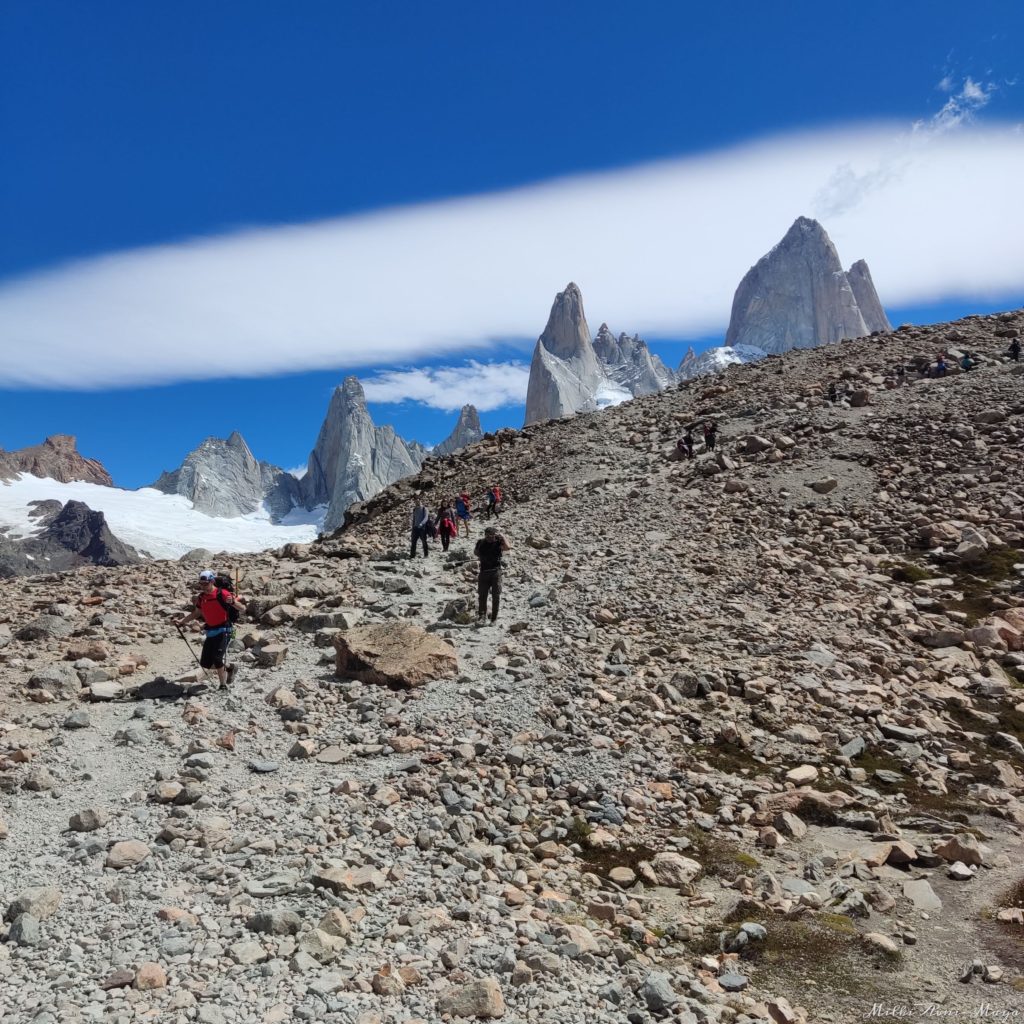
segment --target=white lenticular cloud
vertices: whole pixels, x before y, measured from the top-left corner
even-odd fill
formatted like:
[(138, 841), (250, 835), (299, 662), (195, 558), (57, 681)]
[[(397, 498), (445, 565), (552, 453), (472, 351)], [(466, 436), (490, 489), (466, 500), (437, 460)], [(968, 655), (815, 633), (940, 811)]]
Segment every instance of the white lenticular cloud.
[(516, 362), (501, 362), (481, 363), (471, 359), (466, 365), (384, 371), (362, 381), (367, 401), (382, 403), (394, 403), (410, 400), (446, 412), (459, 410), (464, 404), (472, 404), (481, 412), (525, 403), (529, 373), (528, 365)]
[[(589, 320), (649, 336), (687, 337), (725, 331), (734, 289), (747, 269), (781, 237), (798, 214), (819, 216), (846, 262), (867, 258), (883, 303), (898, 306), (950, 297), (1002, 299), (1024, 293), (1024, 215), (1019, 184), (1024, 178), (1024, 135), (1008, 126), (971, 126), (967, 115), (986, 103), (990, 87), (972, 83), (949, 95), (952, 107), (920, 132), (887, 123), (775, 138), (704, 155), (554, 181), (520, 189), (296, 226), (271, 227), (111, 254), (0, 283), (0, 385), (74, 388), (120, 386), (320, 368), (357, 368), (480, 354), (496, 341), (532, 341), (541, 332), (554, 294), (572, 279), (583, 289)], [(418, 401), (439, 401), (440, 387), (427, 376)]]

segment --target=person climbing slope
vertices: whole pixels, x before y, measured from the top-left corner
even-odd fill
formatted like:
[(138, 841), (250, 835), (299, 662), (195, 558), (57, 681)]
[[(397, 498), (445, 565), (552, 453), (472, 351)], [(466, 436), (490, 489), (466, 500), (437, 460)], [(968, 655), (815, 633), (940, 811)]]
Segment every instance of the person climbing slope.
[(221, 585), (225, 580), (218, 581), (217, 575), (211, 570), (202, 570), (199, 575), (199, 591), (194, 600), (194, 609), (187, 615), (173, 621), (179, 629), (190, 621), (201, 618), (204, 624), (205, 637), (200, 656), (200, 664), (203, 669), (216, 669), (221, 688), (233, 683), (237, 670), (237, 665), (226, 665), (228, 646), (233, 635), (233, 622), (245, 609), (245, 604), (225, 586)]
[(414, 504), (411, 517), (411, 531), (410, 558), (415, 558), (417, 543), (422, 542), (424, 558), (428, 557), (429, 552), (428, 543), (428, 530), (430, 521), (429, 512), (418, 497)]
[(502, 492), (500, 486), (495, 484), (488, 488), (486, 496), (487, 502), (486, 510), (487, 518), (496, 517), (499, 515), (499, 506), (502, 501)]
[(457, 533), (462, 525), (465, 525), (467, 540), (470, 535), (470, 528), (469, 524), (472, 517), (471, 500), (467, 490), (463, 490), (456, 498), (455, 506)]
[(495, 621), (498, 615), (501, 589), (503, 554), (511, 549), (505, 538), (497, 532), (496, 527), (486, 527), (484, 537), (476, 543), (474, 553), (480, 562), (478, 578), (478, 614), (477, 623), (481, 624), (486, 621), (488, 594), (492, 597), (491, 623)]
[(457, 534), (456, 516), (450, 501), (446, 500), (439, 509), (437, 515), (437, 527), (443, 551), (448, 552), (450, 542)]

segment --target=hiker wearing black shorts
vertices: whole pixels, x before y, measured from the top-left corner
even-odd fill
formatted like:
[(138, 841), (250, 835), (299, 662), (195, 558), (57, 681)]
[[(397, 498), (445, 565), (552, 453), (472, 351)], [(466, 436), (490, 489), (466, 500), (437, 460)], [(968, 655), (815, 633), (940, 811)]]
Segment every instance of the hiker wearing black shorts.
[(203, 570), (199, 575), (199, 592), (194, 600), (194, 607), (188, 615), (174, 621), (178, 628), (193, 620), (202, 619), (205, 631), (205, 637), (200, 657), (200, 667), (216, 670), (221, 688), (233, 682), (238, 665), (226, 665), (228, 646), (233, 634), (233, 624), (232, 609), (242, 613), (245, 608), (244, 603), (225, 587), (218, 585), (216, 574), (210, 570)]
[(478, 581), (478, 614), (477, 623), (481, 624), (486, 621), (488, 594), (492, 599), (491, 623), (495, 621), (498, 614), (501, 590), (502, 560), (504, 552), (510, 550), (510, 546), (504, 537), (498, 533), (495, 527), (486, 527), (484, 537), (476, 543), (474, 553), (480, 562)]

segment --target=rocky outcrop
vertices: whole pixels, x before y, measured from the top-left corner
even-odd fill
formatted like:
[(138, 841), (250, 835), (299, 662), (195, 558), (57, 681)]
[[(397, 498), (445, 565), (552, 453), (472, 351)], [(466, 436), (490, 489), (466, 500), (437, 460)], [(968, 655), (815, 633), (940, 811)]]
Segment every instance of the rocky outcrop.
[(59, 434), (46, 438), (42, 444), (11, 451), (0, 450), (0, 479), (8, 479), (21, 473), (25, 473), (62, 482), (83, 481), (111, 487), (113, 482), (105, 467), (97, 460), (87, 458), (78, 453), (75, 436)]
[(674, 375), (658, 356), (651, 353), (645, 341), (637, 335), (631, 337), (623, 332), (616, 338), (604, 322), (599, 329), (593, 343), (593, 348), (607, 379), (634, 397), (658, 392), (673, 383)]
[(231, 518), (255, 512), (265, 505), (274, 520), (279, 519), (299, 502), (299, 480), (280, 468), (256, 459), (240, 434), (234, 431), (227, 440), (211, 437), (189, 454), (178, 469), (165, 473), (151, 486), (165, 493), (184, 495), (196, 509), (212, 516)]
[(362, 387), (357, 378), (351, 375), (334, 392), (316, 443), (309, 457), (307, 471), (301, 482), (302, 503), (308, 507), (327, 506), (324, 528), (330, 530), (343, 523), (345, 510), (353, 503), (373, 496), (389, 484), (416, 471), (428, 453), (420, 443), (403, 441), (390, 425), (376, 426), (370, 417)]
[(140, 561), (139, 555), (133, 548), (116, 538), (110, 529), (102, 512), (92, 510), (82, 502), (70, 500), (41, 533), (40, 539), (57, 545), (94, 565), (110, 566), (131, 564)]
[(134, 564), (142, 560), (137, 551), (117, 538), (111, 531), (102, 512), (92, 510), (82, 502), (71, 500), (55, 511), (51, 502), (36, 503), (37, 507), (32, 514), (44, 524), (40, 532), (23, 539), (0, 537), (0, 577), (64, 571), (85, 565), (114, 566)]
[(525, 420), (526, 424), (567, 416), (579, 411), (591, 411), (597, 408), (596, 395), (603, 378), (593, 346), (583, 307), (582, 297), (577, 284), (571, 283), (555, 297), (545, 329), (537, 341), (532, 360), (528, 385)]
[[(824, 229), (817, 221), (800, 216), (794, 223), (780, 243), (758, 261), (745, 276), (736, 291), (725, 346), (749, 345), (773, 354), (796, 348), (806, 348), (869, 334), (873, 328), (868, 322), (888, 325), (865, 263), (861, 261), (851, 269), (852, 278), (844, 272), (837, 251)], [(866, 305), (861, 307), (858, 292)]]
[(555, 299), (546, 328), (538, 340), (532, 359), (527, 394), (525, 424), (592, 411), (627, 399), (660, 391), (674, 381), (674, 375), (638, 336), (623, 333), (616, 337), (604, 323), (592, 342), (584, 313), (581, 293), (577, 285), (571, 283)]
[(452, 678), (458, 673), (458, 660), (454, 648), (439, 637), (410, 622), (394, 621), (367, 626), (359, 626), (339, 632), (333, 639), (336, 655), (336, 674), (343, 678), (359, 679), (364, 682), (408, 689), (421, 686), (430, 681)]
[(867, 262), (862, 259), (855, 262), (847, 272), (847, 276), (866, 326), (869, 332), (890, 332), (892, 328), (879, 299)]
[(435, 457), (444, 457), (481, 440), (483, 434), (477, 409), (471, 403), (462, 407), (458, 420), (451, 434), (443, 441), (432, 449), (431, 455)]

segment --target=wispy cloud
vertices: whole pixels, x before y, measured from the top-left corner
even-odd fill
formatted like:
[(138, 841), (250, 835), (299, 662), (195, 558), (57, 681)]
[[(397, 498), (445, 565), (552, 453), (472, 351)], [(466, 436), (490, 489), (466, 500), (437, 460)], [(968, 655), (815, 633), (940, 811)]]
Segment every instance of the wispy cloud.
[(481, 412), (525, 403), (530, 366), (520, 362), (479, 362), (471, 359), (464, 365), (384, 371), (362, 381), (368, 401), (382, 403), (396, 403), (409, 400), (443, 411), (453, 411), (472, 403)]
[(964, 79), (958, 92), (955, 81), (947, 74), (938, 84), (937, 88), (943, 92), (951, 94), (946, 102), (936, 115), (928, 122), (919, 122), (915, 128), (942, 132), (952, 130), (972, 121), (977, 113), (988, 104), (997, 87), (993, 82), (979, 83), (969, 76)]
[[(516, 190), (298, 226), (259, 229), (105, 256), (0, 284), (0, 383), (11, 386), (100, 387), (329, 367), (352, 369), (479, 355), (496, 339), (533, 341), (543, 327), (553, 294), (572, 279), (581, 285), (591, 321), (650, 336), (693, 337), (724, 329), (736, 285), (749, 266), (780, 239), (796, 215), (819, 211), (845, 260), (867, 257), (884, 303), (900, 305), (948, 296), (1008, 295), (1024, 291), (1024, 233), (1018, 187), (1024, 176), (1024, 137), (1010, 126), (972, 126), (950, 111), (926, 133), (887, 123), (770, 139), (706, 155), (556, 181)], [(963, 84), (949, 98), (969, 113), (983, 106), (989, 87)], [(428, 379), (421, 393), (440, 400)]]

